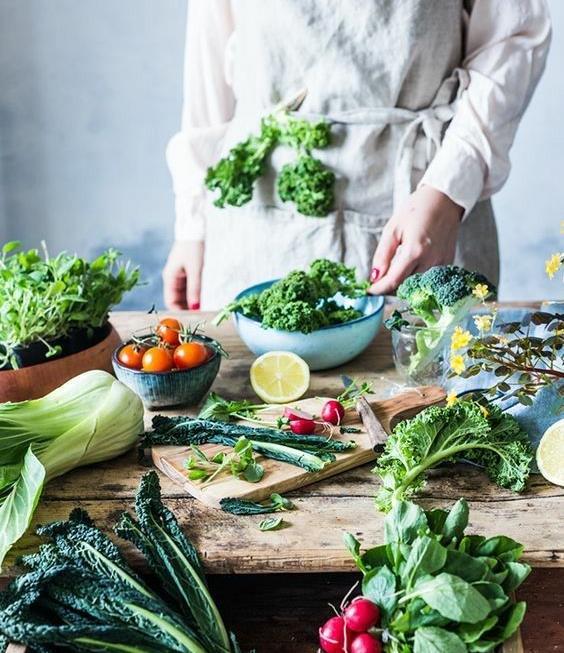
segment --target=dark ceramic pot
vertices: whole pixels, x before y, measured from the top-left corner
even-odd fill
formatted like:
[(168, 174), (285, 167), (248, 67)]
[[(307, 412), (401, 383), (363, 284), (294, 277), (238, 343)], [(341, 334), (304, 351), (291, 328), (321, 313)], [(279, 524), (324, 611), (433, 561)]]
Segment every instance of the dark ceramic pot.
[(200, 366), (190, 369), (165, 372), (148, 372), (127, 368), (120, 364), (117, 357), (122, 345), (115, 350), (112, 357), (112, 361), (115, 374), (118, 379), (136, 393), (142, 400), (145, 406), (150, 409), (177, 406), (193, 406), (198, 404), (204, 397), (212, 385), (219, 371), (222, 355), (211, 346), (212, 340), (204, 336), (200, 336), (196, 339), (208, 345), (213, 354), (209, 359)]

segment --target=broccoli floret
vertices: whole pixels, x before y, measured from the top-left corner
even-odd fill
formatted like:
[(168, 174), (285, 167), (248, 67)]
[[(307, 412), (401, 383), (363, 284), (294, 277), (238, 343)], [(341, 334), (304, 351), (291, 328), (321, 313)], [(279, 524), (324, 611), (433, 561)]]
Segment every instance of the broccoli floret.
[(445, 339), (450, 335), (452, 328), (464, 318), (471, 308), (479, 304), (484, 298), (473, 293), (477, 285), (484, 285), (489, 290), (487, 297), (494, 297), (497, 289), (480, 273), (472, 272), (453, 265), (433, 267), (423, 273), (417, 273), (409, 277), (398, 287), (397, 296), (408, 304), (408, 310), (414, 315), (422, 319), (428, 328), (416, 335), (417, 352), (411, 358), (409, 373), (413, 374), (422, 369), (432, 361), (438, 349), (444, 345)]

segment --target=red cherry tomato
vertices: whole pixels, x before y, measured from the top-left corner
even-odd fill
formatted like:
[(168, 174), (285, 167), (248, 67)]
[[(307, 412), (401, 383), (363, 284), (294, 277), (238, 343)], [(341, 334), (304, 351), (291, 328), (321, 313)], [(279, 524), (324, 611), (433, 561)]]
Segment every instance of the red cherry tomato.
[(146, 348), (135, 344), (128, 344), (121, 348), (117, 356), (119, 363), (126, 367), (139, 370), (142, 368), (142, 362), (143, 356), (146, 351)]
[(343, 614), (347, 627), (352, 631), (363, 633), (380, 623), (380, 609), (375, 603), (363, 597), (358, 596), (345, 609)]
[(149, 372), (161, 372), (170, 371), (174, 366), (173, 356), (170, 350), (160, 347), (152, 347), (144, 353), (142, 360), (142, 370)]
[(198, 366), (204, 363), (208, 357), (208, 350), (206, 346), (198, 342), (188, 342), (180, 345), (174, 350), (174, 364), (179, 369), (190, 369)]
[(175, 347), (179, 345), (179, 335), (182, 329), (182, 325), (177, 319), (168, 317), (160, 320), (156, 329), (156, 333), (163, 342), (170, 346)]

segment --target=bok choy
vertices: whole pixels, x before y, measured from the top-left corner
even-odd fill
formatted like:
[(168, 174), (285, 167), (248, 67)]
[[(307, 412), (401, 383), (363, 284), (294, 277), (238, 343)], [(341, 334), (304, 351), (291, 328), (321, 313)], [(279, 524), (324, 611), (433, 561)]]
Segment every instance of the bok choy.
[(10, 547), (24, 534), (29, 525), (44, 485), (47, 481), (77, 467), (116, 457), (131, 448), (143, 428), (143, 408), (141, 399), (107, 372), (97, 370), (84, 373), (72, 379), (43, 398), (21, 402), (0, 404), (0, 565)]

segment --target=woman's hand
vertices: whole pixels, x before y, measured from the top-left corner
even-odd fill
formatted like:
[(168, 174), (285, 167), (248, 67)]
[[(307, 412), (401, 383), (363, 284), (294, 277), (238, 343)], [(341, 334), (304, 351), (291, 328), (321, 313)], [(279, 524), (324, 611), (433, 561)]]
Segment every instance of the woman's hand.
[(164, 287), (164, 300), (167, 308), (177, 310), (200, 310), (200, 301), (201, 277), (203, 264), (204, 250), (204, 241), (175, 241), (170, 251), (162, 274)]
[(392, 293), (405, 278), (415, 272), (422, 272), (435, 265), (453, 263), (457, 238), (463, 209), (444, 194), (432, 187), (424, 185), (417, 189), (393, 215), (384, 228), (373, 259), (373, 266), (370, 278), (372, 284), (369, 293), (381, 295)]

